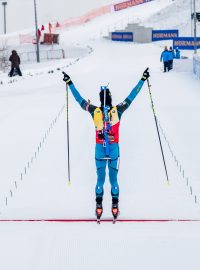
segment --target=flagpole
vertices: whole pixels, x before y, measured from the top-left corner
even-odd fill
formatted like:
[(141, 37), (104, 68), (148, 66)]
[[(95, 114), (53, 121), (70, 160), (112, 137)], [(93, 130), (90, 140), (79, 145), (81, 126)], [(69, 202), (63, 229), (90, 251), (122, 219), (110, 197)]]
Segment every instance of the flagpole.
[(52, 25), (53, 24), (49, 23), (49, 32), (51, 44), (52, 46), (52, 51), (53, 49), (53, 38), (52, 29)]
[(40, 60), (39, 45), (39, 43), (38, 31), (37, 16), (37, 11), (36, 4), (36, 0), (34, 0), (34, 6), (35, 18), (35, 22), (36, 36), (36, 49), (37, 47), (36, 51), (36, 55), (37, 61), (39, 64)]
[(196, 46), (197, 38), (197, 26), (196, 28), (197, 23), (196, 10), (196, 0), (193, 1), (194, 15), (194, 54), (197, 54), (197, 44)]

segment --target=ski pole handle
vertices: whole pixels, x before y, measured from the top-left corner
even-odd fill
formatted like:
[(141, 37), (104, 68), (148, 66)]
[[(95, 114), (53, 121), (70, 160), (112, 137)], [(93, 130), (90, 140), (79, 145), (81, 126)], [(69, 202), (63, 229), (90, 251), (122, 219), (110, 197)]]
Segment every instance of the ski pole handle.
[(64, 82), (65, 80), (66, 84), (71, 84), (72, 82), (70, 76), (63, 71), (64, 72), (62, 72), (64, 76), (63, 80)]

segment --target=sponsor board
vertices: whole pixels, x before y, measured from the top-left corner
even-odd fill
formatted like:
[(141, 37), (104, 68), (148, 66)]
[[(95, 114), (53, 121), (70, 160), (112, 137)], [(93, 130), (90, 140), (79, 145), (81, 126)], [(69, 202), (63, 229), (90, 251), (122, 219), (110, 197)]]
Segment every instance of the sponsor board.
[(112, 32), (111, 35), (111, 40), (116, 41), (120, 41), (133, 42), (133, 33), (131, 32)]
[(200, 37), (198, 37), (195, 39), (192, 37), (178, 37), (180, 38), (175, 38), (173, 41), (173, 47), (175, 48), (177, 47), (182, 50), (189, 50), (200, 49)]
[(179, 37), (179, 32), (176, 28), (175, 30), (152, 30), (152, 41), (167, 40), (173, 39)]

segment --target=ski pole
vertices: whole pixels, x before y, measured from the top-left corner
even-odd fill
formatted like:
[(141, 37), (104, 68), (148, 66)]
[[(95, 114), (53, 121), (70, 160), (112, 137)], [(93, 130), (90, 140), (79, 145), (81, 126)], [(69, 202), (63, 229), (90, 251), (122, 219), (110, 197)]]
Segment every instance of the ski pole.
[(156, 126), (158, 136), (160, 145), (161, 153), (162, 153), (162, 157), (164, 165), (166, 175), (168, 184), (169, 184), (169, 180), (168, 175), (166, 164), (164, 154), (161, 140), (158, 126), (156, 112), (155, 114), (155, 109), (154, 105), (151, 91), (150, 86), (151, 88), (148, 77), (147, 79), (147, 83), (149, 92), (150, 99), (151, 101), (151, 105), (153, 113)]
[[(68, 86), (66, 83), (66, 105), (67, 121), (67, 151), (68, 167), (68, 182), (69, 186), (71, 184), (70, 171), (70, 150), (69, 135), (69, 105), (68, 90)], [(64, 75), (64, 72), (63, 73)]]

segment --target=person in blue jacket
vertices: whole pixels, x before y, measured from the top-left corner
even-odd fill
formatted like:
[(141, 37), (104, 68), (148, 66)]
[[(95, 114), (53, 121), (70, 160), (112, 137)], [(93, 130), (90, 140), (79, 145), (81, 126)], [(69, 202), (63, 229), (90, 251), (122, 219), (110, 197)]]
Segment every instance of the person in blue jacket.
[(168, 53), (168, 70), (169, 70), (173, 69), (173, 59), (175, 58), (175, 54), (173, 49), (171, 48), (173, 47), (170, 47)]
[[(149, 78), (149, 73), (148, 68), (144, 72), (141, 79), (138, 83), (132, 90), (125, 100), (121, 103), (115, 106), (112, 105), (112, 96), (110, 90), (106, 87), (101, 87), (99, 95), (101, 104), (98, 106), (93, 105), (88, 101), (82, 97), (76, 88), (69, 75), (64, 72), (63, 71), (64, 77), (63, 79), (69, 87), (75, 99), (80, 105), (83, 109), (89, 112), (93, 119), (95, 127), (96, 133), (95, 159), (96, 163), (97, 177), (97, 182), (95, 190), (96, 196), (96, 215), (100, 217), (103, 211), (102, 203), (103, 199), (104, 191), (104, 187), (106, 172), (106, 167), (108, 163), (109, 174), (109, 178), (111, 186), (112, 206), (112, 210), (113, 216), (118, 214), (119, 188), (117, 177), (118, 173), (119, 153), (119, 129), (121, 117), (124, 112), (131, 104), (137, 95), (140, 91), (143, 85), (145, 80)], [(110, 127), (106, 134), (105, 133), (105, 120), (104, 111), (105, 105), (108, 109), (109, 127)], [(106, 154), (105, 143), (105, 135), (108, 136), (109, 142), (109, 158)]]
[(166, 47), (165, 45), (164, 50), (161, 54), (160, 58), (160, 62), (164, 61), (163, 62), (164, 68), (164, 72), (169, 71), (169, 52), (167, 48), (167, 45)]
[(175, 57), (176, 59), (180, 59), (180, 51), (178, 47), (176, 47), (175, 52)]

